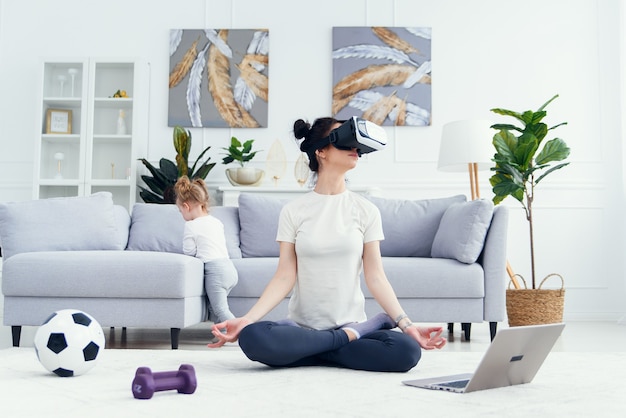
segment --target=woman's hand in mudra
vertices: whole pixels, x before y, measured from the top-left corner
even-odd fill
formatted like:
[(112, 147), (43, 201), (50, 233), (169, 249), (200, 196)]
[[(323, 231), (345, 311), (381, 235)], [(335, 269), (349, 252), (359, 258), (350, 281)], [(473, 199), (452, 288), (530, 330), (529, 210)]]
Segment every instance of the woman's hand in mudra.
[(213, 325), (212, 329), (212, 333), (219, 341), (207, 344), (208, 348), (217, 348), (222, 346), (228, 342), (236, 342), (240, 333), (243, 328), (252, 323), (247, 317), (243, 317), (232, 319)]
[(423, 350), (440, 349), (445, 346), (447, 342), (446, 338), (442, 337), (443, 327), (422, 327), (413, 325), (408, 327), (404, 331), (404, 333), (409, 335), (416, 339)]

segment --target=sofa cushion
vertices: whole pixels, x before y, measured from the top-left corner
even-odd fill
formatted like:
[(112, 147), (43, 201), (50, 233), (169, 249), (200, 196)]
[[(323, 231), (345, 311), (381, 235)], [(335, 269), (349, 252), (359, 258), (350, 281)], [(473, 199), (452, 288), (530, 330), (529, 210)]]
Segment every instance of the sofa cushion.
[(117, 236), (119, 244), (122, 249), (126, 248), (128, 243), (130, 223), (131, 221), (130, 216), (127, 209), (120, 205), (114, 205), (113, 209), (114, 211), (114, 216), (116, 224)]
[(278, 265), (278, 257), (257, 257), (255, 258), (244, 258), (232, 260), (238, 274), (239, 281), (229, 294), (229, 298), (245, 297), (246, 298), (258, 298), (261, 294), (275, 273)]
[(407, 200), (379, 198), (370, 196), (366, 197), (380, 209), (385, 240), (380, 244), (382, 256), (399, 257), (430, 257), (433, 241), (443, 215), (447, 208), (455, 202), (463, 202), (467, 199), (463, 194), (451, 197), (420, 200)]
[(3, 257), (7, 259), (16, 254), (25, 252), (91, 250), (122, 250), (123, 246), (118, 231), (111, 192), (99, 192), (87, 197), (66, 197), (0, 204), (0, 231)]
[(471, 264), (476, 262), (482, 250), (484, 242), (493, 214), (494, 205), (492, 200), (478, 199), (473, 201), (452, 204), (444, 213), (433, 242), (431, 256), (434, 257), (455, 259), (463, 263)]
[(240, 225), (238, 207), (215, 206), (210, 209), (210, 214), (221, 221), (224, 226), (224, 231), (228, 253), (231, 259), (238, 259), (242, 257), (242, 254), (240, 248)]
[(276, 239), (279, 218), (281, 209), (287, 201), (276, 198), (259, 196), (252, 194), (241, 193), (238, 201), (239, 209), (241, 252), (243, 257), (275, 257), (279, 256), (279, 245)]
[[(183, 254), (182, 245), (185, 221), (176, 205), (170, 204), (156, 204), (136, 203), (133, 208), (129, 240), (127, 249), (137, 251), (151, 251), (177, 253)], [(239, 221), (236, 207), (218, 207), (210, 208), (210, 214), (214, 216), (224, 224), (224, 230), (229, 258), (241, 258), (241, 252), (239, 248)]]
[(66, 251), (64, 252), (44, 252), (19, 254), (3, 263), (3, 293), (7, 296), (24, 296), (70, 298), (147, 298), (176, 299), (204, 295), (203, 263), (199, 259), (180, 254), (130, 251)]
[[(485, 283), (483, 267), (479, 263), (469, 264), (461, 263), (452, 259), (420, 257), (383, 257), (382, 261), (385, 272), (392, 287), (402, 302), (407, 299), (416, 298), (432, 298), (436, 299), (453, 298), (483, 298), (485, 294)], [(372, 296), (365, 284), (364, 276), (361, 275), (363, 293), (368, 298)], [(460, 276), (464, 280), (459, 280)]]
[(176, 205), (172, 204), (162, 204), (136, 203), (132, 210), (130, 231), (127, 249), (135, 251), (151, 251), (177, 253), (183, 254), (182, 246), (185, 222)]

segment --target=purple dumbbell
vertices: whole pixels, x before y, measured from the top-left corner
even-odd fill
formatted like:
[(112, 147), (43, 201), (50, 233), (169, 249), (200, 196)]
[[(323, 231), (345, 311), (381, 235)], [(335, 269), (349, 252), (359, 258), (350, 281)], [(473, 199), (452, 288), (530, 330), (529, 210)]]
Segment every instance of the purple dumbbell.
[(194, 393), (197, 386), (195, 371), (192, 365), (186, 364), (182, 364), (177, 371), (170, 371), (153, 373), (149, 367), (140, 367), (136, 370), (136, 374), (132, 384), (132, 388), (133, 396), (138, 399), (150, 399), (153, 395), (156, 392), (176, 389), (179, 393), (191, 394)]

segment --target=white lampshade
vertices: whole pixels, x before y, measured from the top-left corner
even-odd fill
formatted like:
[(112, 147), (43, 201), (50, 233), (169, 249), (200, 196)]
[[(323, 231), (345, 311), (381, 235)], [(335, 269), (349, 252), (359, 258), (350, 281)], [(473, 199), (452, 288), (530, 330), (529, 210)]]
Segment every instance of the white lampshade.
[(460, 172), (468, 170), (468, 163), (476, 163), (478, 170), (489, 170), (493, 165), (491, 159), (495, 153), (492, 143), (493, 136), (497, 132), (489, 127), (494, 123), (488, 120), (460, 120), (444, 124), (442, 131), (438, 164), (438, 169), (442, 171), (453, 172)]

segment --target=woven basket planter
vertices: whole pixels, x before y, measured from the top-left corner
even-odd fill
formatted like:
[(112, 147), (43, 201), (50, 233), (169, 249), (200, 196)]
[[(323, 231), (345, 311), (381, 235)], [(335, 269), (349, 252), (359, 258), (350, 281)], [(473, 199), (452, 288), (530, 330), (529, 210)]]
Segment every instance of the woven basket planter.
[[(563, 278), (558, 274), (553, 273), (544, 278), (537, 289), (528, 289), (525, 281), (521, 275), (515, 275), (522, 280), (526, 289), (506, 289), (506, 303), (509, 326), (513, 327), (518, 326), (557, 323), (562, 322), (563, 316), (564, 299), (565, 291)], [(561, 282), (561, 288), (552, 290), (550, 289), (540, 289), (545, 281), (552, 276), (560, 278)]]

